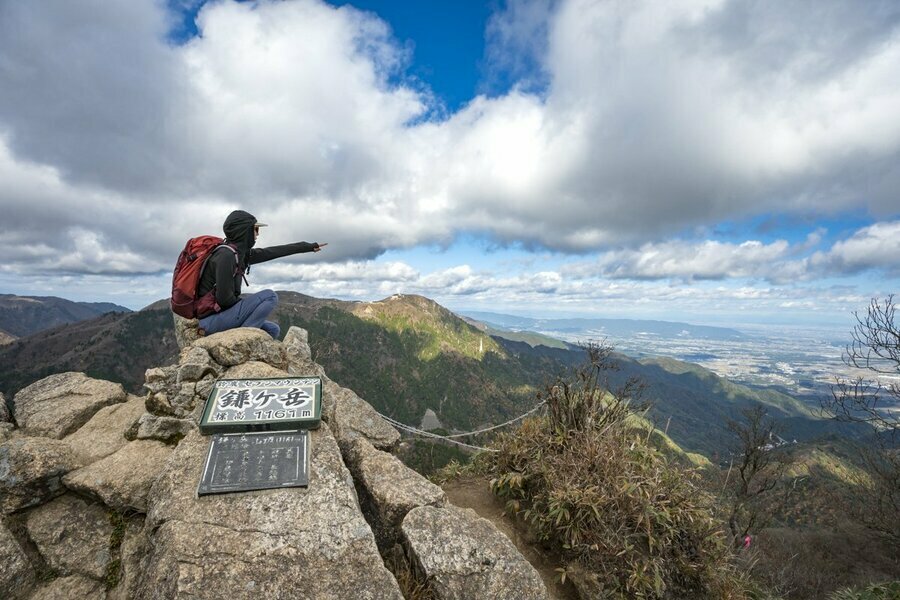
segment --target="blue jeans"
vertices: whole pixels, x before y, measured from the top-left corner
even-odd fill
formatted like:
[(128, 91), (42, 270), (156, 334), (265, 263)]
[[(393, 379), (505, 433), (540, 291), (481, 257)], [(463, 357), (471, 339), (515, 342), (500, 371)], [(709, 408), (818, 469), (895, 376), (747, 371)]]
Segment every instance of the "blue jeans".
[(267, 289), (253, 294), (243, 294), (238, 302), (227, 309), (200, 319), (199, 324), (206, 334), (212, 334), (240, 327), (251, 327), (263, 329), (274, 339), (278, 339), (280, 332), (279, 324), (265, 320), (275, 307), (278, 299), (275, 292)]

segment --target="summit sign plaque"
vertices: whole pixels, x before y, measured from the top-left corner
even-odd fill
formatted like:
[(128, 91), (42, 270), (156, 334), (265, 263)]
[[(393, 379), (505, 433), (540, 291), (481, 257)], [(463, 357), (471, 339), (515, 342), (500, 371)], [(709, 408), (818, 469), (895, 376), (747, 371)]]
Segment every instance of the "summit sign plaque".
[(307, 487), (309, 480), (309, 434), (306, 430), (252, 433), (219, 434), (212, 436), (209, 450), (198, 490), (200, 496), (212, 494), (291, 487)]
[(319, 428), (321, 420), (322, 385), (320, 377), (303, 377), (297, 378), (241, 379), (222, 379), (216, 382), (208, 397), (199, 427), (202, 434), (250, 432), (259, 431), (276, 431)]

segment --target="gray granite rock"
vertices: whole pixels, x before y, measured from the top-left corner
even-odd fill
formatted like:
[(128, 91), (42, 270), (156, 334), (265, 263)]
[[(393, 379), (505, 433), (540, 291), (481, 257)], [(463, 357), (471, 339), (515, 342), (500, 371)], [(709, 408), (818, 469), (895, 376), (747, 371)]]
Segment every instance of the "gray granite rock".
[(400, 438), (399, 433), (378, 414), (373, 407), (351, 390), (340, 386), (325, 377), (323, 384), (323, 419), (327, 421), (342, 449), (346, 448), (356, 438), (364, 438), (377, 448), (383, 450), (390, 450), (396, 446)]
[(312, 362), (311, 351), (308, 340), (308, 333), (306, 330), (296, 326), (291, 326), (285, 335), (282, 342), (286, 350), (290, 353), (289, 359), (300, 360)]
[(453, 507), (439, 508), (427, 506), (410, 510), (401, 527), (407, 552), (416, 570), (428, 580), (435, 597), (439, 600), (466, 600), (474, 598), (489, 598), (493, 600), (544, 600), (548, 598), (546, 589), (538, 573), (517, 550), (510, 540), (491, 523), (471, 510)]
[(166, 392), (152, 392), (145, 398), (145, 408), (148, 413), (163, 416), (174, 416), (176, 413), (175, 408), (171, 405)]
[(63, 479), (65, 486), (71, 489), (100, 499), (109, 507), (122, 511), (130, 509), (145, 513), (147, 506), (147, 495), (152, 484), (163, 468), (172, 452), (172, 448), (160, 442), (148, 440), (138, 440), (129, 443), (113, 454), (88, 466), (68, 474)]
[(367, 441), (359, 437), (352, 442), (344, 453), (345, 462), (353, 475), (364, 513), (372, 526), (380, 548), (385, 551), (399, 540), (400, 526), (407, 513), (414, 508), (421, 506), (442, 506), (446, 504), (446, 496), (442, 489), (405, 465), (396, 456), (376, 449)]
[(177, 382), (178, 376), (177, 365), (168, 366), (148, 369), (145, 373), (145, 381), (144, 386), (149, 392), (145, 402), (147, 413), (172, 417), (176, 414), (169, 397), (174, 397), (180, 387)]
[(14, 424), (6, 422), (8, 423), (0, 423), (0, 443), (4, 442), (11, 438), (15, 428)]
[(266, 363), (259, 361), (250, 361), (228, 368), (222, 375), (222, 379), (235, 379), (266, 378), (287, 377), (288, 373), (282, 369), (274, 367)]
[(196, 383), (195, 388), (195, 395), (197, 396), (199, 404), (203, 404), (208, 397), (217, 379), (217, 378), (208, 375)]
[(41, 504), (65, 492), (62, 482), (63, 476), (82, 464), (65, 441), (15, 435), (0, 445), (0, 511), (5, 514), (24, 508)]
[(287, 359), (284, 347), (260, 329), (243, 327), (214, 334), (197, 340), (193, 345), (207, 350), (214, 360), (222, 366), (232, 366), (251, 361), (260, 361), (282, 369), (287, 366)]
[(173, 394), (168, 395), (169, 401), (173, 409), (174, 416), (181, 418), (191, 413), (198, 404), (201, 404), (204, 399), (199, 397), (196, 392), (196, 382), (184, 382), (178, 385)]
[(2, 393), (0, 393), (0, 423), (7, 423), (11, 421), (11, 416), (6, 401), (5, 395)]
[(66, 577), (60, 577), (41, 587), (31, 596), (30, 600), (104, 600), (106, 596), (104, 587), (101, 583), (79, 575), (74, 575)]
[(146, 370), (144, 387), (151, 393), (162, 392), (166, 393), (174, 389), (177, 383), (178, 375), (177, 365), (170, 365), (163, 367), (157, 367)]
[(205, 349), (195, 346), (188, 346), (181, 350), (177, 368), (177, 383), (192, 382), (196, 382), (208, 375), (212, 375), (214, 378), (219, 376), (223, 369), (219, 364), (212, 360), (209, 354)]
[(359, 599), (402, 599), (399, 588), (378, 554), (374, 538), (359, 509), (349, 472), (342, 463), (338, 447), (326, 425), (311, 433), (310, 480), (309, 488), (294, 488), (196, 497), (197, 480), (207, 453), (209, 440), (193, 432), (181, 442), (153, 488), (146, 526), (149, 533), (148, 555), (135, 598), (248, 599), (252, 598)]
[(184, 348), (202, 337), (199, 327), (199, 321), (196, 319), (186, 319), (178, 315), (173, 312), (174, 327), (176, 342), (180, 348)]
[(128, 401), (123, 403), (102, 408), (84, 425), (75, 432), (64, 439), (85, 464), (89, 464), (112, 454), (125, 445), (127, 441), (124, 435), (138, 420), (145, 412), (145, 402), (143, 398), (130, 395)]
[(184, 419), (153, 415), (144, 413), (135, 425), (133, 436), (129, 435), (130, 439), (149, 440), (156, 440), (168, 444), (175, 444), (192, 431), (197, 429), (197, 424), (192, 418)]
[(68, 372), (49, 376), (28, 386), (17, 393), (14, 400), (14, 408), (16, 421), (24, 434), (49, 437), (59, 439), (73, 432), (86, 423), (97, 411), (106, 406), (126, 401), (125, 389), (120, 384), (90, 378), (82, 373)]
[(137, 597), (137, 590), (141, 574), (143, 559), (147, 552), (147, 538), (144, 528), (144, 519), (139, 517), (128, 519), (124, 535), (119, 551), (120, 565), (117, 585), (107, 593), (107, 600), (131, 600)]
[(24, 551), (4, 523), (0, 520), (0, 572), (0, 597), (7, 598), (22, 598), (28, 593), (35, 579), (35, 573)]
[(110, 538), (113, 528), (109, 520), (108, 509), (96, 503), (90, 503), (72, 494), (66, 494), (28, 513), (27, 526), (29, 536), (34, 542), (49, 566), (62, 575), (80, 574), (98, 580), (103, 580), (110, 560)]

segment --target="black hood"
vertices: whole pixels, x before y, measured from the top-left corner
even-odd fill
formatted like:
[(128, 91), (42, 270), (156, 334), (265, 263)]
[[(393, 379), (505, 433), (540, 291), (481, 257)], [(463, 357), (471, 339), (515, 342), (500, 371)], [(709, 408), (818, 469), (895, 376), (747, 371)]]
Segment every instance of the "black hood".
[(238, 248), (243, 259), (246, 254), (255, 244), (255, 238), (253, 228), (258, 220), (251, 214), (241, 210), (236, 210), (229, 214), (223, 225), (223, 229), (227, 242), (235, 244)]

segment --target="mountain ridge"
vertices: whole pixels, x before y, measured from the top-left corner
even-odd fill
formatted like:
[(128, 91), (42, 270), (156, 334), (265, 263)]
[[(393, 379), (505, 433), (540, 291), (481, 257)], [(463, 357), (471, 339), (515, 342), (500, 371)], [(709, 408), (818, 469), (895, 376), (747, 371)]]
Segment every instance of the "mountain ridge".
[[(447, 428), (463, 431), (504, 421), (533, 408), (537, 391), (584, 359), (581, 351), (537, 345), (490, 335), (424, 296), (396, 295), (371, 303), (316, 298), (295, 292), (279, 292), (280, 302), (274, 316), (285, 332), (293, 324), (308, 330), (314, 356), (339, 383), (358, 391), (380, 411), (405, 423), (417, 424), (430, 408)], [(133, 313), (108, 315), (89, 321), (61, 326), (0, 347), (0, 390), (9, 396), (25, 384), (55, 372), (76, 371), (122, 383), (131, 391), (138, 392), (144, 369), (169, 360), (177, 354), (170, 312), (164, 300)], [(633, 375), (648, 383), (647, 399), (653, 404), (647, 416), (668, 428), (669, 435), (687, 451), (713, 456), (722, 453), (729, 435), (724, 423), (739, 418), (741, 409), (757, 403), (766, 405), (773, 415), (789, 424), (787, 435), (804, 439), (836, 431), (839, 425), (818, 418), (801, 402), (778, 391), (753, 389), (731, 382), (700, 366), (664, 359), (636, 360), (618, 354), (619, 372), (610, 373), (610, 386), (617, 386)]]
[(108, 302), (77, 302), (53, 296), (21, 296), (10, 294), (0, 294), (0, 331), (16, 338), (24, 337), (56, 326), (91, 319), (112, 312), (132, 312), (131, 309)]

